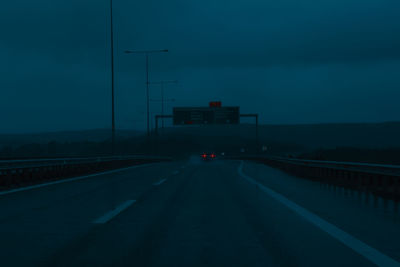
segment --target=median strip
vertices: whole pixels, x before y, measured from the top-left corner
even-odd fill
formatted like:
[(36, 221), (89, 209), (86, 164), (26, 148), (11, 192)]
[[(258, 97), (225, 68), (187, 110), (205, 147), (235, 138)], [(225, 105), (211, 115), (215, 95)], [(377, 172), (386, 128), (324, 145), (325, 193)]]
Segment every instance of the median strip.
[(26, 191), (36, 189), (53, 185), (77, 181), (89, 178), (103, 175), (110, 174), (141, 167), (152, 166), (153, 162), (148, 164), (144, 164), (121, 168), (107, 171), (99, 172), (92, 174), (81, 176), (71, 178), (67, 178), (55, 181), (29, 186), (4, 191), (0, 191), (0, 196), (18, 192)]
[(94, 221), (93, 222), (93, 223), (98, 224), (104, 224), (106, 223), (115, 217), (130, 206), (136, 202), (136, 200), (127, 200), (120, 205), (114, 209), (108, 212)]

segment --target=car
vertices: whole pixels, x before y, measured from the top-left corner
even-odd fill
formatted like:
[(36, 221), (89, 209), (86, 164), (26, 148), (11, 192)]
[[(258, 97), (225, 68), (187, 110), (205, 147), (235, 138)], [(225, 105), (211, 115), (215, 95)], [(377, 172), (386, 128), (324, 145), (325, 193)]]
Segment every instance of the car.
[(210, 161), (216, 159), (216, 153), (213, 152), (209, 153), (205, 153), (205, 152), (201, 154), (201, 157), (203, 161)]

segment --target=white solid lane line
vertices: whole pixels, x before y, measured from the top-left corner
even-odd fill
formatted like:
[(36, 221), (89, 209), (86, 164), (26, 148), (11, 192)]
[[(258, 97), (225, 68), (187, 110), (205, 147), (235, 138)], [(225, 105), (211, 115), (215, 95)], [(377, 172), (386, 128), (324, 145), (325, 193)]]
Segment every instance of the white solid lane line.
[(104, 224), (111, 220), (112, 219), (124, 210), (137, 201), (135, 200), (127, 200), (120, 205), (114, 209), (108, 212), (94, 221), (93, 222), (93, 223), (98, 224)]
[(150, 166), (155, 164), (153, 163), (149, 164), (147, 164), (137, 165), (129, 167), (121, 168), (108, 171), (101, 172), (83, 176), (80, 176), (72, 178), (68, 178), (60, 180), (29, 186), (0, 192), (0, 196), (18, 192), (31, 190), (52, 185), (59, 184), (76, 181), (86, 179), (92, 177), (119, 172), (122, 171), (136, 168)]
[(276, 200), (308, 221), (342, 243), (378, 266), (393, 267), (399, 267), (400, 263), (386, 255), (373, 248), (349, 234), (302, 207), (280, 194), (265, 186), (243, 173), (243, 160), (238, 169), (238, 174), (251, 183), (258, 186), (262, 191), (266, 193), (271, 197)]
[(167, 179), (163, 178), (165, 179), (162, 179), (159, 181), (155, 183), (153, 183), (154, 186), (158, 186), (164, 183)]

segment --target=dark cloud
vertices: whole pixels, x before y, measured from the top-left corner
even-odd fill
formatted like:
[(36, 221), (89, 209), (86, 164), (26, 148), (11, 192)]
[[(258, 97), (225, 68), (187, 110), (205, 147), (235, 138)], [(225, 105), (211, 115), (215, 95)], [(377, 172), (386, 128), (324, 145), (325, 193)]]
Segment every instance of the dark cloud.
[[(400, 110), (395, 100), (399, 98), (400, 79), (397, 72), (400, 64), (400, 23), (398, 19), (400, 2), (393, 0), (348, 0), (306, 1), (284, 0), (280, 1), (248, 0), (225, 1), (207, 0), (200, 1), (172, 0), (168, 1), (152, 0), (142, 1), (114, 0), (115, 19), (117, 127), (144, 127), (144, 57), (140, 55), (124, 55), (124, 49), (169, 48), (170, 53), (151, 56), (151, 80), (179, 79), (179, 85), (167, 87), (169, 96), (176, 98), (176, 105), (204, 105), (211, 99), (222, 99), (226, 104), (241, 105), (244, 111), (260, 113), (263, 122), (284, 123), (399, 120)], [(110, 120), (109, 29), (108, 1), (88, 0), (42, 0), (36, 1), (19, 0), (7, 2), (0, 11), (0, 24), (4, 25), (0, 39), (0, 89), (0, 104), (3, 122), (0, 131), (31, 131), (102, 127), (108, 126)], [(152, 86), (152, 98), (158, 97), (159, 88)], [(159, 105), (153, 104), (152, 108), (156, 113)]]

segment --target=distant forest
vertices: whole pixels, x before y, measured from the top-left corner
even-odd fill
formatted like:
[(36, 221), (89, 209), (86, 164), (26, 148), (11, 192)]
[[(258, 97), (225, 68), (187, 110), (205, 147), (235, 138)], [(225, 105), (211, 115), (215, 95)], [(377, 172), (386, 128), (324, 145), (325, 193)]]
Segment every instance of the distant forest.
[[(259, 125), (259, 150), (262, 146), (267, 149), (263, 153), (274, 155), (298, 157), (319, 160), (348, 161), (390, 164), (400, 165), (400, 122), (387, 122), (389, 123), (320, 124), (298, 125)], [(242, 150), (250, 154), (255, 153), (255, 137), (256, 129), (254, 124), (242, 124), (238, 125), (185, 127), (171, 127), (160, 130), (160, 136), (153, 136), (149, 139), (141, 132), (121, 130), (117, 131), (116, 153), (124, 155), (131, 154), (147, 154), (177, 157), (184, 157), (191, 154), (210, 151), (221, 152), (232, 155), (238, 154)], [(100, 129), (96, 130), (11, 135), (0, 135), (0, 159), (29, 158), (39, 158), (96, 156), (111, 155), (110, 129)]]

